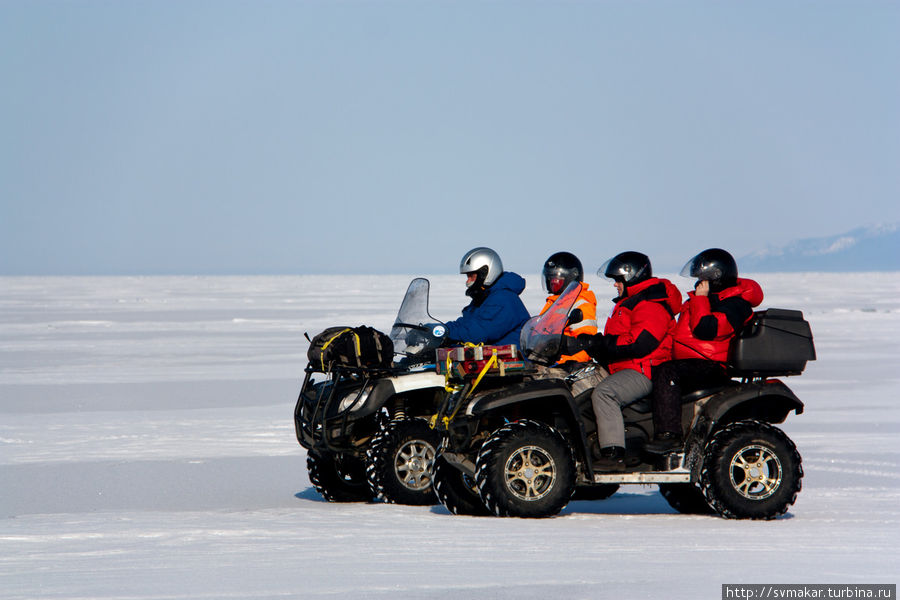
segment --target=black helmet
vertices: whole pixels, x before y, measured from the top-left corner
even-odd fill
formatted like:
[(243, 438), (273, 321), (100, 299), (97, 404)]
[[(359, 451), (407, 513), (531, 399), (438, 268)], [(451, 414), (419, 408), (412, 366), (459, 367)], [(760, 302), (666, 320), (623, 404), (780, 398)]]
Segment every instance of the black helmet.
[(542, 285), (545, 291), (551, 294), (560, 294), (564, 288), (573, 281), (583, 282), (583, 269), (582, 264), (578, 258), (573, 254), (568, 252), (557, 252), (549, 257), (544, 264), (542, 272)]
[(712, 289), (723, 289), (735, 284), (738, 276), (737, 266), (734, 257), (728, 252), (718, 248), (712, 248), (703, 251), (687, 262), (680, 273), (682, 276), (709, 281)]
[(652, 267), (649, 258), (643, 253), (632, 251), (625, 251), (606, 261), (597, 272), (598, 276), (609, 278), (621, 283), (627, 287), (646, 280), (652, 277)]

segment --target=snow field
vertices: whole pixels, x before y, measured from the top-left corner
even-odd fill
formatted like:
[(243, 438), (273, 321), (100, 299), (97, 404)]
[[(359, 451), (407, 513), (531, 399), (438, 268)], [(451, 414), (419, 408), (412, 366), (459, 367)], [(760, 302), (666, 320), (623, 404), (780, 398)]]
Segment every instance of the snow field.
[[(0, 599), (360, 598), (720, 598), (722, 583), (897, 583), (900, 524), (900, 342), (900, 274), (756, 274), (767, 295), (764, 307), (800, 308), (812, 324), (819, 359), (787, 383), (807, 405), (803, 415), (791, 415), (783, 426), (804, 457), (803, 489), (787, 516), (769, 523), (675, 514), (653, 486), (625, 486), (608, 501), (571, 503), (558, 518), (539, 520), (453, 517), (440, 507), (324, 503), (307, 482), (304, 451), (294, 440), (292, 412), (305, 361), (306, 339), (326, 326), (365, 323), (387, 331), (411, 276), (0, 278)], [(464, 302), (459, 276), (432, 276), (432, 312), (439, 319), (455, 318)], [(544, 304), (537, 276), (527, 276), (526, 305), (535, 312)], [(590, 277), (604, 316), (612, 293), (609, 283)], [(676, 276), (671, 280), (684, 291), (690, 283)]]

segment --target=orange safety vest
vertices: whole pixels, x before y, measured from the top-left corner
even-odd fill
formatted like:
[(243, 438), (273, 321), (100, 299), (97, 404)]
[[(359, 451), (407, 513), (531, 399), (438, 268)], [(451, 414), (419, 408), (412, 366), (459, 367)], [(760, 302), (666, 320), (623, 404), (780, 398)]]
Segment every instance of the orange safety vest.
[[(582, 311), (583, 318), (580, 322), (571, 324), (564, 329), (564, 334), (571, 337), (576, 337), (582, 334), (596, 334), (598, 330), (596, 316), (596, 298), (593, 292), (589, 290), (589, 284), (581, 282), (581, 290), (571, 310), (578, 308)], [(575, 361), (576, 362), (589, 362), (592, 358), (583, 350), (573, 355), (562, 355), (559, 360), (560, 363)], [(546, 303), (538, 315), (544, 314), (557, 299), (560, 295), (556, 294), (547, 297)]]

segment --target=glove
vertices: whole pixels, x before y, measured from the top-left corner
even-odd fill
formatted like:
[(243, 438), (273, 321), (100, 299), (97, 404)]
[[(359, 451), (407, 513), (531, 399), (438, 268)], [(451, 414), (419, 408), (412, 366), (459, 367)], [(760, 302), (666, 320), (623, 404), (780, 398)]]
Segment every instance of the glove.
[(566, 322), (566, 328), (573, 324), (580, 323), (584, 319), (583, 312), (580, 308), (576, 308), (570, 312)]
[(585, 338), (588, 340), (584, 348), (595, 361), (605, 364), (608, 358), (607, 345), (616, 338), (598, 334), (595, 335), (583, 334), (578, 338)]
[(405, 341), (408, 346), (416, 346), (435, 342), (439, 346), (446, 334), (446, 328), (443, 324), (437, 323), (430, 323), (421, 326), (426, 329), (410, 328), (406, 335)]
[(588, 334), (583, 334), (576, 337), (565, 335), (563, 336), (562, 351), (561, 353), (567, 355), (573, 355), (585, 349), (589, 344), (591, 336)]
[(564, 336), (564, 353), (567, 355), (573, 355), (580, 351), (586, 351), (594, 360), (602, 361), (604, 353), (603, 354), (602, 334), (581, 334), (576, 337)]
[(428, 339), (428, 335), (424, 332), (418, 329), (411, 328), (407, 333), (405, 338), (405, 342), (407, 346), (417, 346), (425, 343)]

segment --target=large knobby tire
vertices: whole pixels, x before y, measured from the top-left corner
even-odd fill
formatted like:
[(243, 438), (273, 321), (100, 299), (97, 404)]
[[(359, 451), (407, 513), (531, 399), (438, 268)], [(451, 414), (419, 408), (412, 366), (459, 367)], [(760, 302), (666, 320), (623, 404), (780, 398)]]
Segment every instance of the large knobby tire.
[(432, 484), (433, 463), (441, 440), (441, 434), (430, 427), (426, 420), (413, 418), (391, 422), (374, 437), (367, 452), (366, 474), (372, 493), (379, 499), (389, 503), (412, 505), (430, 505), (436, 502)]
[(575, 467), (571, 449), (558, 431), (543, 423), (527, 420), (506, 424), (494, 432), (482, 446), (476, 460), (476, 482), (481, 499), (490, 512), (498, 516), (527, 517), (544, 517), (556, 515), (569, 501), (575, 488)]
[(682, 514), (703, 515), (709, 515), (715, 513), (706, 500), (700, 487), (692, 483), (673, 483), (671, 484), (659, 484), (659, 490), (661, 494), (670, 506)]
[(801, 488), (802, 471), (801, 458), (793, 442), (779, 429), (764, 422), (748, 420), (730, 424), (715, 434), (705, 448), (700, 483), (704, 496), (712, 509), (723, 517), (741, 519), (772, 519), (785, 513), (790, 505), (794, 502)]
[(453, 514), (458, 515), (483, 516), (489, 516), (490, 513), (482, 502), (477, 490), (474, 478), (470, 477), (449, 463), (442, 455), (438, 455), (434, 463), (433, 478), (433, 486), (438, 501)]
[(369, 502), (373, 497), (366, 479), (363, 461), (356, 457), (338, 454), (327, 451), (309, 450), (307, 454), (307, 466), (309, 479), (316, 490), (328, 502)]

